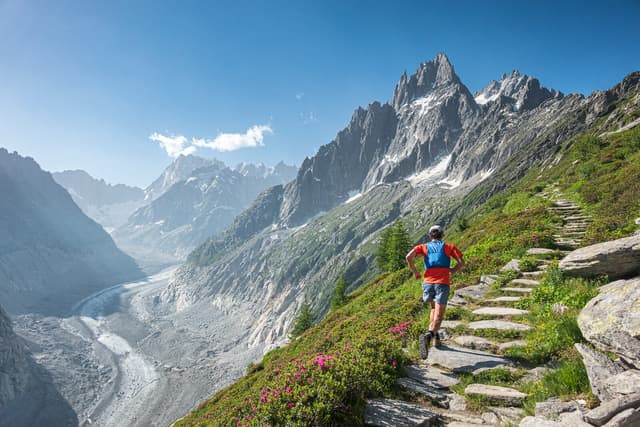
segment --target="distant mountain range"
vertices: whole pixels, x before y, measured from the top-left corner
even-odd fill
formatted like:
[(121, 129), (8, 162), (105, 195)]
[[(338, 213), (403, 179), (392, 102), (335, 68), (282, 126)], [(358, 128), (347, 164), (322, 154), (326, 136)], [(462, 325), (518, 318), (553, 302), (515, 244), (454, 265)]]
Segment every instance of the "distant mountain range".
[(71, 308), (71, 304), (96, 291), (123, 280), (139, 277), (142, 273), (132, 258), (121, 252), (101, 226), (86, 216), (74, 202), (68, 192), (54, 181), (51, 174), (42, 170), (34, 160), (0, 148), (0, 192), (2, 199), (0, 206), (0, 299), (10, 314), (29, 313), (64, 314)]
[(68, 170), (61, 172), (55, 172), (51, 174), (55, 181), (66, 189), (72, 197), (74, 201), (82, 210), (85, 214), (100, 224), (109, 232), (126, 222), (131, 213), (140, 207), (145, 203), (145, 192), (141, 188), (128, 186), (123, 184), (110, 185), (101, 179), (95, 179), (83, 170)]
[(125, 223), (114, 231), (113, 235), (119, 245), (133, 253), (139, 253), (149, 250), (182, 259), (192, 250), (210, 236), (220, 232), (233, 221), (235, 217), (247, 207), (262, 190), (274, 185), (287, 183), (295, 177), (298, 168), (279, 163), (274, 167), (242, 163), (233, 169), (216, 160), (207, 160), (192, 156), (181, 156), (167, 167), (161, 176), (145, 190), (147, 204), (141, 207), (132, 214)]
[(421, 64), (414, 74), (401, 76), (389, 104), (374, 102), (366, 108), (357, 108), (347, 126), (329, 143), (321, 147), (315, 156), (305, 159), (294, 181), (268, 189), (222, 233), (212, 237), (190, 254), (187, 263), (178, 270), (161, 299), (184, 317), (213, 304), (221, 309), (233, 308), (228, 315), (241, 323), (251, 318), (256, 326), (242, 338), (249, 346), (269, 348), (285, 341), (295, 314), (304, 301), (308, 301), (319, 315), (326, 310), (335, 281), (342, 275), (356, 287), (375, 274), (374, 253), (380, 231), (401, 217), (414, 236), (422, 235), (431, 223), (449, 224), (531, 170), (554, 161), (560, 144), (586, 129), (623, 99), (640, 91), (640, 73), (632, 74), (614, 88), (585, 97), (577, 94), (566, 95), (542, 86), (537, 79), (514, 72), (473, 95), (457, 76), (446, 55), (440, 54), (431, 61)]

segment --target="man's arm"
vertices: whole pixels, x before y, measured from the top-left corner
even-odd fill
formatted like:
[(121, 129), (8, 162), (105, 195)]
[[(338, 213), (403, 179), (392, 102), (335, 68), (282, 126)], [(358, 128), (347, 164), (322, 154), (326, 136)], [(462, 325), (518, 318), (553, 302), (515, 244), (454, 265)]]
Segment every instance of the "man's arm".
[(455, 274), (456, 273), (464, 267), (465, 263), (462, 257), (462, 256), (458, 257), (455, 257), (456, 263), (455, 267), (450, 270), (451, 275)]
[(405, 258), (407, 263), (409, 267), (413, 273), (416, 279), (420, 279), (421, 277), (420, 273), (419, 272), (416, 268), (414, 262), (414, 260), (416, 256), (416, 248), (414, 247), (406, 256)]

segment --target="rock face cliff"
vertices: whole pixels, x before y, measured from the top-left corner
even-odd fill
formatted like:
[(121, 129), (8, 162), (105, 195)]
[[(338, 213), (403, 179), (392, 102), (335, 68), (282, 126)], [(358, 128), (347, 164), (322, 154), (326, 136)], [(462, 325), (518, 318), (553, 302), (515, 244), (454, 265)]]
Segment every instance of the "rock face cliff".
[(156, 196), (160, 191), (164, 192), (147, 205), (140, 208), (130, 216), (126, 224), (117, 229), (113, 234), (116, 241), (124, 247), (152, 248), (152, 250), (182, 259), (194, 248), (209, 236), (223, 231), (253, 200), (261, 191), (272, 186), (285, 184), (295, 176), (296, 168), (281, 163), (272, 168), (263, 165), (241, 164), (233, 169), (216, 160), (206, 160), (191, 156), (181, 156), (146, 190), (148, 197)]
[(14, 332), (10, 320), (0, 306), (0, 426), (33, 426), (40, 425), (63, 426), (73, 426), (78, 424), (77, 417), (69, 405), (54, 388), (46, 372), (40, 367), (35, 364), (22, 341)]
[(306, 298), (319, 313), (325, 310), (336, 279), (343, 275), (356, 286), (375, 272), (373, 253), (380, 230), (401, 216), (414, 233), (431, 222), (448, 223), (521, 177), (535, 165), (543, 167), (556, 159), (560, 145), (591, 126), (597, 118), (612, 111), (619, 99), (640, 92), (640, 73), (632, 74), (610, 91), (595, 93), (586, 99), (580, 95), (566, 95), (541, 87), (536, 79), (516, 73), (490, 85), (474, 98), (458, 77), (446, 56), (442, 54), (421, 65), (413, 75), (400, 77), (391, 104), (375, 103), (355, 111), (348, 126), (314, 156), (305, 160), (294, 180), (282, 188), (274, 187), (267, 191), (222, 234), (211, 238), (192, 253), (188, 262), (176, 274), (161, 300), (187, 317), (192, 310), (207, 310), (207, 303), (237, 319), (254, 319), (254, 327), (245, 338), (249, 345), (269, 347), (284, 341), (296, 311)]
[(85, 215), (73, 201), (68, 192), (54, 181), (49, 173), (42, 171), (34, 160), (0, 149), (0, 191), (3, 201), (0, 205), (0, 299), (11, 314), (34, 312), (45, 314), (63, 314), (77, 301), (93, 292), (127, 279), (138, 277), (141, 273), (133, 260), (119, 250), (103, 228)]

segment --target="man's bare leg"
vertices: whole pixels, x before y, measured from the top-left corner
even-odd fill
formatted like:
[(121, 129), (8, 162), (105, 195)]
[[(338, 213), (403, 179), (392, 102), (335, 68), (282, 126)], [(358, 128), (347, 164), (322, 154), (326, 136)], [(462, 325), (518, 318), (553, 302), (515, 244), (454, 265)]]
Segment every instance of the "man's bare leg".
[(434, 333), (437, 333), (444, 318), (446, 308), (446, 304), (442, 304), (434, 303), (435, 307), (431, 309), (430, 318), (430, 323), (429, 330)]

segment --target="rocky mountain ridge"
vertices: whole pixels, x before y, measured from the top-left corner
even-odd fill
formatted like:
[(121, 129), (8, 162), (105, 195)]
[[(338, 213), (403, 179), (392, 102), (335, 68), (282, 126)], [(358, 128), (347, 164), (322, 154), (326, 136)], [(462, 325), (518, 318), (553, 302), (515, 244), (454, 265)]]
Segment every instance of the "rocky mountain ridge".
[(42, 170), (33, 159), (0, 149), (0, 192), (4, 200), (0, 207), (0, 299), (11, 314), (27, 313), (58, 314), (64, 313), (71, 308), (71, 304), (96, 291), (125, 279), (138, 277), (142, 274), (133, 260), (119, 250), (103, 228), (85, 215), (76, 205), (67, 191), (55, 182), (49, 173)]

